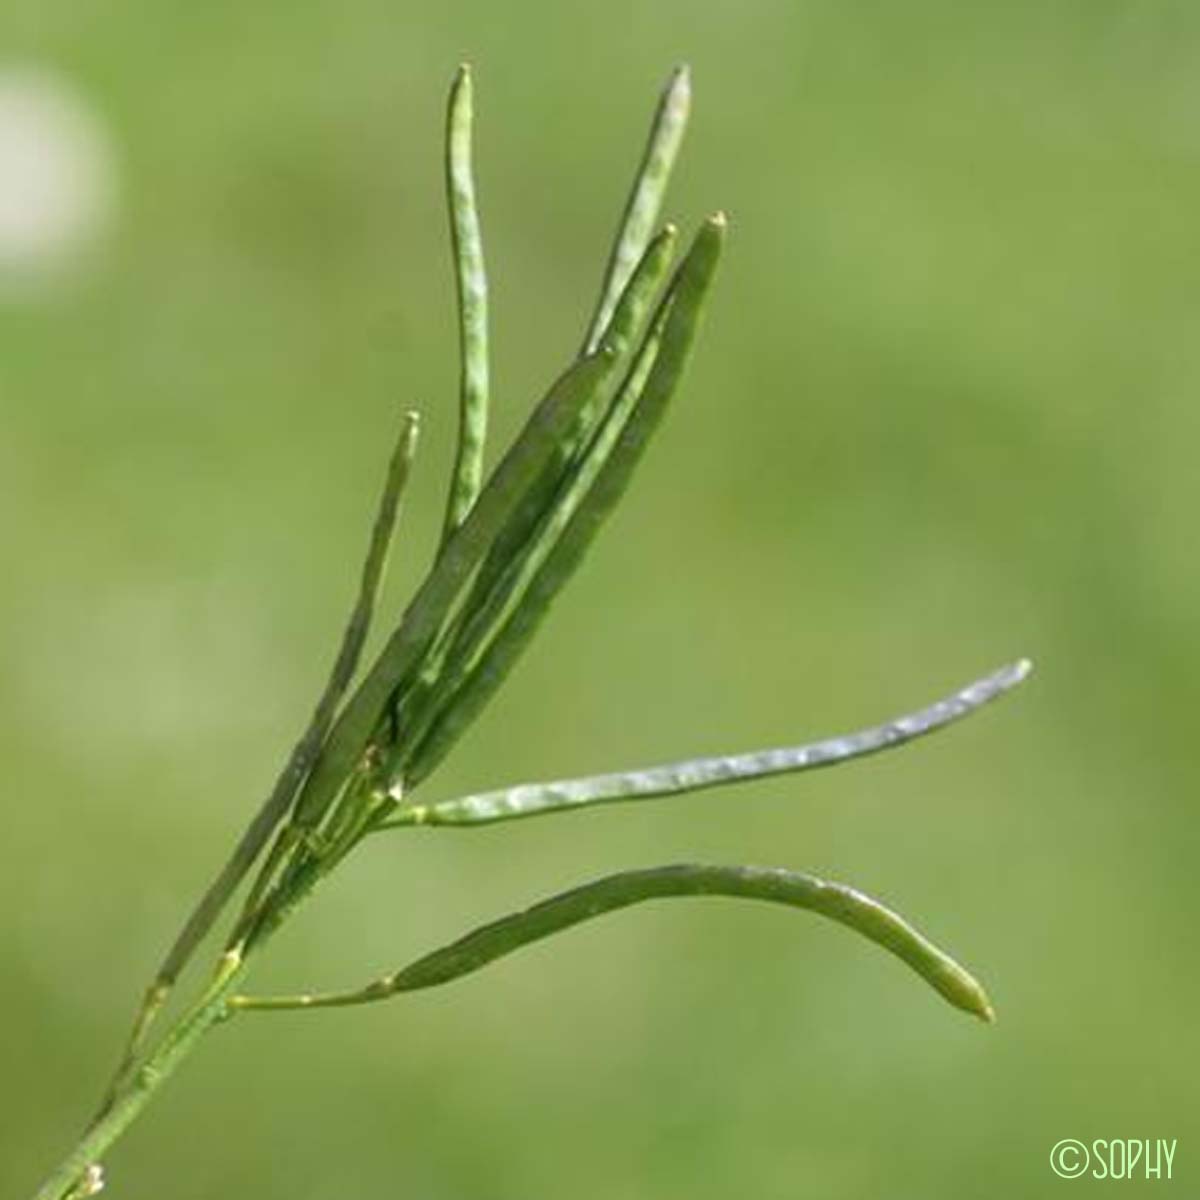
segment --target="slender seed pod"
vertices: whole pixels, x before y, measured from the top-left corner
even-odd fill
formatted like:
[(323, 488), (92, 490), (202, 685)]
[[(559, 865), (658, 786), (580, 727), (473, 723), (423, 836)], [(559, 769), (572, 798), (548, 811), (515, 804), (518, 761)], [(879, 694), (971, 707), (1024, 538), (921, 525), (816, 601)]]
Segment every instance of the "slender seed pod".
[(414, 786), (431, 771), (500, 686), (534, 634), (556, 595), (573, 575), (600, 528), (624, 494), (647, 445), (658, 426), (687, 366), (708, 292), (715, 275), (726, 233), (726, 218), (719, 213), (703, 224), (660, 307), (662, 330), (642, 393), (592, 483), (518, 604), (455, 696), (450, 698), (424, 742), (416, 750), (405, 774)]
[[(561, 507), (556, 502), (557, 494), (564, 492), (579, 472), (566, 469), (570, 456), (594, 431), (598, 410), (605, 406), (606, 397), (598, 392), (576, 418), (572, 432), (547, 463), (546, 472), (528, 492), (520, 505), (497, 537), (483, 564), (465, 608), (468, 615), (475, 614), (502, 575), (511, 570), (515, 561), (527, 553), (531, 538), (540, 523)], [(626, 286), (605, 335), (603, 346), (623, 363), (633, 351), (636, 338), (644, 326), (656, 293), (666, 278), (678, 233), (673, 226), (667, 226), (650, 244)]]
[(691, 101), (690, 72), (686, 66), (680, 66), (672, 74), (662, 94), (606, 267), (600, 295), (584, 341), (584, 352), (590, 352), (601, 340), (626, 282), (644, 251), (659, 217), (663, 199), (688, 120)]
[[(519, 597), (544, 560), (603, 463), (630, 408), (645, 381), (648, 362), (638, 366), (647, 355), (640, 349), (616, 398), (597, 394), (589, 408), (577, 416), (574, 430), (557, 449), (496, 538), (473, 583), (444, 647), (427, 658), (425, 693), (413, 696), (405, 713), (406, 736), (410, 743), (424, 730), (463, 680), (498, 627), (514, 597)], [(633, 351), (638, 333), (644, 329), (654, 296), (667, 274), (676, 238), (676, 230), (669, 225), (652, 241), (626, 287), (604, 337), (604, 346), (625, 363)], [(604, 430), (597, 429), (600, 408)]]
[(318, 754), (341, 701), (357, 670), (386, 568), (387, 557), (417, 447), (419, 420), (416, 412), (407, 412), (389, 465), (363, 565), (358, 593), (333, 668), (307, 728), (293, 749), (271, 791), (224, 866), (197, 903), (162, 962), (138, 1012), (128, 1046), (115, 1082), (123, 1076), (179, 975), (282, 820)]
[(403, 803), (383, 828), (413, 824), (459, 826), (483, 824), (617, 802), (658, 798), (779, 775), (827, 767), (897, 747), (959, 721), (1017, 686), (1031, 671), (1031, 663), (1022, 659), (975, 681), (927, 707), (856, 732), (807, 744), (733, 755), (703, 757), (667, 765), (550, 782), (524, 784), (424, 805)]
[(892, 910), (852, 887), (779, 868), (677, 864), (614, 874), (557, 895), (520, 912), (500, 918), (357, 991), (274, 997), (237, 996), (228, 1001), (233, 1010), (263, 1010), (351, 1006), (383, 1000), (402, 993), (441, 985), (471, 973), (523, 947), (603, 914), (655, 899), (703, 896), (723, 896), (770, 902), (815, 912), (853, 929), (901, 959), (952, 1005), (990, 1023), (995, 1013), (982, 985), (965, 969)]
[(338, 717), (295, 805), (294, 822), (311, 828), (359, 764), (374, 731), (385, 714), (398, 684), (410, 673), (437, 632), (469, 577), (556, 445), (569, 430), (577, 413), (605, 386), (616, 365), (612, 354), (603, 348), (594, 355), (574, 362), (549, 390), (490, 477), (469, 514), (444, 547), (376, 661)]
[(407, 412), (388, 470), (362, 571), (358, 596), (345, 630), (336, 662), (306, 731), (296, 745), (271, 794), (224, 869), (207, 892), (159, 970), (158, 983), (172, 983), (195, 947), (203, 937), (287, 810), (293, 796), (315, 761), (340, 703), (356, 671), (371, 624), (404, 491), (409, 480), (419, 432), (419, 414)]
[(481, 487), (489, 401), (487, 282), (472, 166), (473, 89), (469, 67), (461, 65), (451, 88), (447, 117), (445, 168), (452, 252), (454, 258), (460, 344), (460, 423), (457, 453), (450, 486), (442, 542), (443, 546), (473, 505)]

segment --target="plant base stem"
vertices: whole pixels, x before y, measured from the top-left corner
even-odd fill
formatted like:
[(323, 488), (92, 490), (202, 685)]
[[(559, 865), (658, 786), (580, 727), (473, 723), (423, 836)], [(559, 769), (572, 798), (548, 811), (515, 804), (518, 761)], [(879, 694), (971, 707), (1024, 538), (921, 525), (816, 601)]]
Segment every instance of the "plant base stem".
[(224, 957), (213, 981), (194, 1006), (185, 1014), (131, 1078), (129, 1083), (98, 1121), (89, 1128), (75, 1147), (36, 1193), (35, 1200), (67, 1200), (75, 1191), (79, 1182), (134, 1121), (155, 1093), (193, 1049), (205, 1033), (229, 1014), (226, 1002), (229, 992), (246, 969), (245, 960), (231, 954)]

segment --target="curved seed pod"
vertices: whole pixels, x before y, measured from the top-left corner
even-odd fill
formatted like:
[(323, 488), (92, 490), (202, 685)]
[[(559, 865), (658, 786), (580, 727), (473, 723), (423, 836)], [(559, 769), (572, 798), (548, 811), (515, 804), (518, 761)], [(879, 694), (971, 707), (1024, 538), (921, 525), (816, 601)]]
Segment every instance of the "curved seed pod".
[(419, 419), (415, 412), (407, 412), (390, 462), (361, 574), (358, 594), (330, 676), (307, 728), (295, 746), (271, 792), (234, 849), (233, 854), (196, 905), (161, 964), (139, 1012), (123, 1066), (127, 1066), (177, 978), (245, 876), (283, 817), (319, 752), (337, 708), (357, 669), (386, 567), (387, 556), (417, 447)]
[(851, 887), (779, 868), (678, 864), (615, 874), (568, 891), (490, 923), (358, 991), (286, 997), (234, 997), (229, 1007), (252, 1010), (346, 1006), (381, 1000), (400, 993), (440, 985), (473, 972), (518, 949), (603, 914), (650, 900), (711, 895), (765, 901), (812, 911), (847, 926), (899, 957), (951, 1004), (988, 1022), (995, 1016), (985, 991), (972, 975), (889, 908)]
[(463, 520), (478, 495), (482, 480), (489, 393), (487, 285), (480, 225), (477, 209), (471, 160), (472, 120), (472, 81), (468, 66), (461, 65), (451, 88), (447, 116), (445, 172), (457, 298), (460, 345), (460, 426), (457, 453), (447, 503), (443, 544)]
[(400, 623), (364, 679), (341, 712), (296, 803), (294, 822), (310, 828), (332, 801), (342, 783), (354, 772), (399, 683), (409, 675), (451, 609), (463, 586), (558, 442), (568, 433), (577, 413), (606, 385), (617, 365), (611, 352), (602, 349), (593, 356), (577, 361), (555, 382), (497, 466), (467, 516), (443, 548), (439, 558), (409, 604)]
[(690, 73), (685, 65), (673, 72), (662, 95), (652, 123), (650, 134), (621, 221), (605, 272), (600, 296), (584, 342), (584, 353), (595, 349), (607, 327), (618, 298), (647, 244), (658, 217), (672, 168), (682, 140), (690, 109)]
[(717, 268), (728, 225), (723, 214), (718, 214), (703, 223), (654, 320), (647, 340), (653, 340), (662, 321), (655, 355), (640, 396), (594, 479), (520, 600), (457, 693), (447, 701), (425, 741), (415, 751), (406, 774), (412, 787), (427, 776), (499, 687), (530, 640), (556, 595), (572, 576), (601, 527), (623, 495), (649, 441), (658, 426), (687, 366), (707, 295)]
[(927, 707), (856, 732), (811, 743), (735, 755), (705, 757), (667, 765), (559, 781), (525, 784), (425, 805), (402, 804), (383, 828), (415, 824), (444, 825), (476, 825), (614, 802), (656, 798), (777, 775), (827, 767), (899, 746), (960, 720), (1018, 685), (1030, 672), (1031, 664), (1024, 659), (975, 681)]

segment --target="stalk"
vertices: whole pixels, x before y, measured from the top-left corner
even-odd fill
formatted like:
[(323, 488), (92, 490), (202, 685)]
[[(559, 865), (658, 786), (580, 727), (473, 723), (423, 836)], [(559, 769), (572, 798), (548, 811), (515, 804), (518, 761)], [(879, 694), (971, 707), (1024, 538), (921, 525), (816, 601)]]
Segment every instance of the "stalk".
[(104, 1106), (73, 1148), (37, 1191), (33, 1200), (81, 1200), (100, 1191), (104, 1182), (98, 1164), (103, 1155), (122, 1137), (162, 1087), (214, 1026), (231, 1018), (237, 1010), (228, 1003), (235, 986), (246, 978), (251, 962), (290, 917), (309, 898), (323, 874), (315, 874), (288, 895), (286, 903), (275, 906), (255, 931), (254, 942), (241, 942), (221, 954), (209, 985), (140, 1061), (136, 1069), (129, 1072), (122, 1087), (108, 1096)]
[[(126, 1050), (97, 1114), (33, 1200), (84, 1200), (104, 1187), (100, 1162), (212, 1028), (237, 1012), (332, 1007), (371, 1002), (456, 979), (522, 947), (607, 912), (672, 897), (722, 896), (787, 905), (838, 921), (897, 956), (954, 1006), (991, 1021), (991, 1004), (975, 978), (897, 913), (851, 887), (781, 868), (687, 863), (620, 872), (555, 895), (486, 925), (363, 988), (257, 997), (233, 992), (255, 955), (368, 834), (384, 829), (472, 825), (629, 800), (645, 800), (841, 763), (899, 745), (957, 722), (1023, 681), (1030, 668), (1022, 659), (928, 707), (854, 733), (813, 743), (486, 791), (428, 804), (411, 796), (497, 691), (623, 495), (685, 374), (726, 235), (721, 213), (703, 223), (678, 271), (666, 281), (675, 228), (652, 234), (688, 114), (690, 85), (686, 68), (675, 72), (662, 99), (618, 232), (583, 351), (561, 371), (487, 479), (482, 478), (487, 402), (486, 278), (471, 168), (472, 83), (464, 68), (455, 79), (448, 115), (446, 165), (461, 344), (459, 445), (439, 552), (369, 669), (359, 670), (417, 440), (417, 417), (407, 414), (386, 478), (355, 602), (329, 681), (272, 791), (166, 954), (135, 1017)], [(245, 882), (246, 894), (209, 984), (154, 1042), (151, 1030), (177, 980)]]
[(163, 1085), (196, 1047), (206, 1032), (229, 1015), (226, 1000), (234, 985), (245, 973), (247, 962), (234, 955), (226, 955), (209, 987), (190, 1009), (182, 1016), (130, 1077), (124, 1089), (113, 1097), (106, 1110), (85, 1132), (76, 1145), (46, 1180), (36, 1194), (33, 1200), (74, 1200), (97, 1193), (103, 1185), (97, 1165), (102, 1157), (130, 1127)]

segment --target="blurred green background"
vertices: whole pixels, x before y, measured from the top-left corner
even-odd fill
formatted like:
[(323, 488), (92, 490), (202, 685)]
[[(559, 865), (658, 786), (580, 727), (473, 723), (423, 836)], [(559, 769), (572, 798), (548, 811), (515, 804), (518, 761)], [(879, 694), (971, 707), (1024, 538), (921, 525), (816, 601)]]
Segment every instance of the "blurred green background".
[(1003, 5), (792, 2), (495, 5), (74, 3), (9, 0), (0, 16), (3, 58), (60, 73), (108, 128), (121, 186), (111, 230), (67, 276), (0, 296), (0, 731), (6, 816), (0, 888), (0, 1192), (26, 1195), (88, 1114), (151, 965), (270, 781), (321, 682), (351, 593), (372, 505), (401, 405), (424, 410), (425, 440), (388, 611), (431, 553), (454, 431), (455, 344), (439, 160), (444, 91), (460, 58), (476, 65), (478, 173), (492, 284), (497, 446), (577, 344), (658, 87), (677, 60), (694, 65), (696, 108), (669, 209), (689, 224), (718, 206), (733, 217), (731, 249), (693, 373), (629, 498), (508, 687), (434, 783), (430, 794), (777, 743), (850, 729), (924, 702), (1021, 653), (1039, 665), (1026, 690), (952, 732), (843, 771), (468, 834), (419, 832), (373, 843), (281, 940), (259, 980), (278, 987), (350, 986), (485, 919), (591, 875), (681, 858), (776, 863), (827, 873), (889, 900), (981, 974), (1000, 1009), (992, 1030), (946, 1007), (893, 959), (819, 920), (731, 902), (649, 907), (584, 928), (452, 987), (366, 1010), (249, 1019), (219, 1031), (107, 1160), (114, 1197), (397, 1196), (502, 1200), (1059, 1195), (1046, 1158), (1060, 1138), (1180, 1138), (1173, 1184), (1125, 1182), (1121, 1195), (1194, 1188), (1197, 1123), (1195, 728), (1200, 662), (1200, 579), (1194, 522), (1200, 499), (1200, 7), (1189, 3), (1013, 0)]

